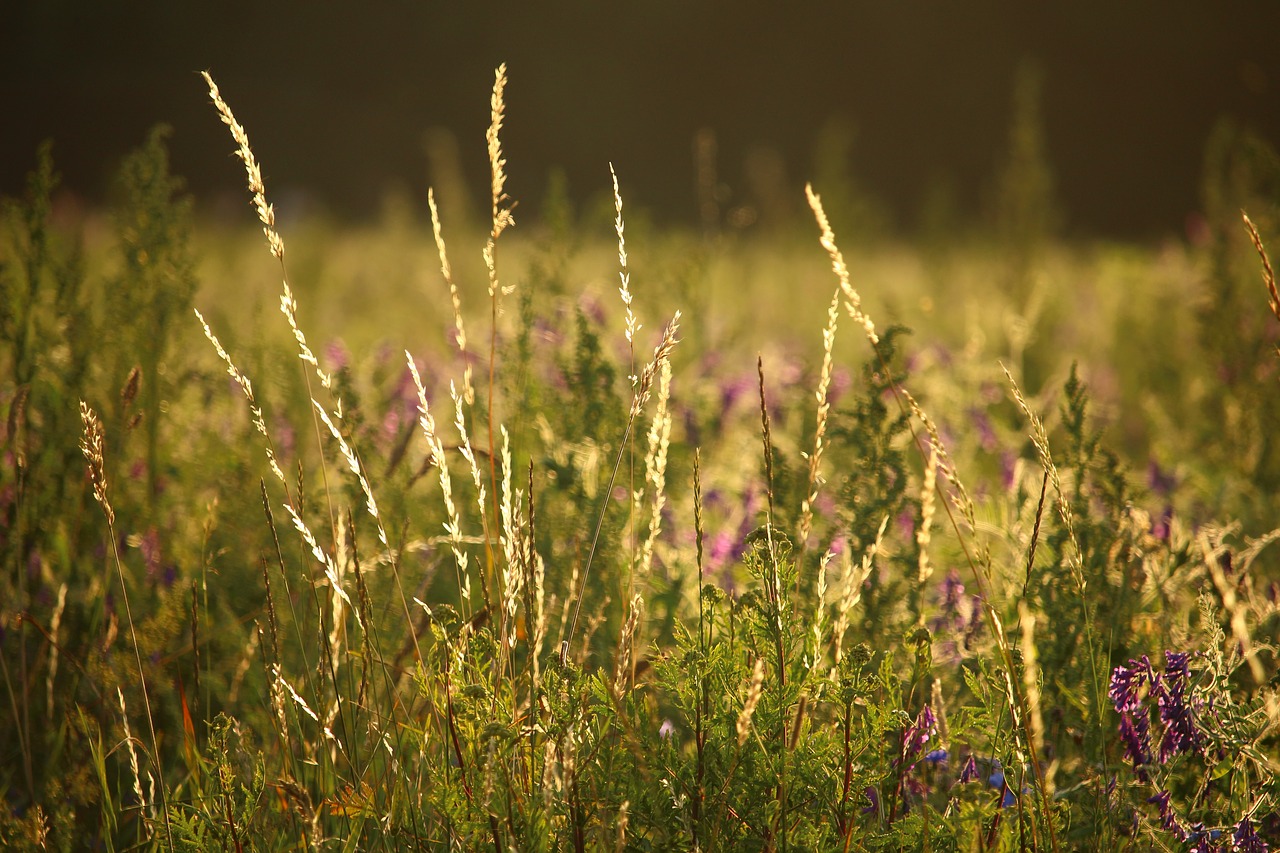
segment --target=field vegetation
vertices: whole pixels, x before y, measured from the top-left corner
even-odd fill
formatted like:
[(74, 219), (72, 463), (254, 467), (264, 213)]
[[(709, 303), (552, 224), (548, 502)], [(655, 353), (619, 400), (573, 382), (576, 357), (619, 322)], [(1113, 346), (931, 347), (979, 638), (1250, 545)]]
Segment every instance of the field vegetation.
[(484, 221), (457, 217), (430, 192), (389, 202), (379, 223), (354, 228), (320, 217), (278, 220), (247, 133), (208, 74), (210, 105), (246, 170), (249, 205), (237, 223), (196, 215), (158, 127), (120, 166), (111, 210), (77, 217), (59, 206), (54, 147), (37, 151), (26, 194), (5, 202), (0, 260), (0, 680), (0, 844), (8, 849), (979, 850), (1268, 850), (1280, 840), (1279, 537), (1280, 303), (1266, 250), (1280, 232), (1280, 160), (1264, 141), (1225, 123), (1206, 145), (1203, 216), (1183, 240), (1123, 246), (1064, 238), (1039, 128), (1034, 81), (1023, 82), (989, 217), (974, 225), (938, 206), (913, 238), (894, 237), (836, 163), (794, 191), (795, 217), (768, 229), (704, 180), (701, 230), (663, 230), (627, 207), (627, 167), (602, 153), (597, 202), (575, 210), (562, 186), (519, 205), (506, 195), (505, 68), (493, 80)]

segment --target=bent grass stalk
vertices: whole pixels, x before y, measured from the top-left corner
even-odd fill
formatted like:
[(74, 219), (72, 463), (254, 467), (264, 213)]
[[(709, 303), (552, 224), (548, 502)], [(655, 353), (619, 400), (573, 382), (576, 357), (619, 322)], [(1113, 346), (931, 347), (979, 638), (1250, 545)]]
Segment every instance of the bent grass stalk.
[(168, 809), (168, 789), (165, 783), (148, 688), (127, 588), (123, 564), (120, 554), (115, 525), (115, 513), (108, 496), (108, 481), (105, 469), (103, 426), (95, 411), (81, 399), (79, 406), (83, 429), (81, 450), (87, 461), (94, 498), (104, 513), (111, 542), (111, 549), (118, 576), (143, 696), (151, 742), (152, 758), (160, 784), (161, 806), (169, 849), (174, 849), (174, 842)]
[(586, 563), (582, 571), (581, 581), (571, 581), (570, 595), (577, 593), (577, 600), (568, 633), (563, 635), (560, 652), (561, 665), (567, 664), (571, 641), (576, 631), (583, 598), (580, 590), (584, 589), (592, 565), (604, 519), (609, 503), (608, 497), (612, 492), (626, 447), (632, 430), (650, 396), (654, 377), (669, 358), (679, 340), (677, 336), (681, 312), (677, 310), (665, 328), (661, 340), (655, 348), (653, 358), (643, 369), (636, 385), (625, 428), (609, 481), (603, 493), (605, 497), (597, 521)]
[[(1055, 853), (1059, 848), (1053, 821), (1048, 818), (1050, 803), (1043, 769), (1039, 763), (1028, 715), (1019, 711), (1025, 701), (1013, 680), (1014, 665), (1012, 652), (992, 597), (988, 563), (990, 558), (984, 546), (976, 556), (974, 551), (975, 542), (964, 535), (952, 510), (953, 503), (959, 505), (972, 535), (976, 533), (973, 503), (958, 476), (937, 430), (905, 388), (891, 381), (889, 385), (899, 409), (905, 413), (908, 409), (925, 424), (942, 473), (948, 481), (947, 499), (942, 504), (969, 566), (976, 580), (1005, 669), (1005, 687), (1012, 717), (1020, 726), (1034, 772), (1037, 789), (1044, 807), (1050, 843)], [(871, 318), (862, 309), (860, 296), (852, 286), (847, 265), (839, 248), (818, 194), (806, 183), (806, 196), (820, 230), (820, 243), (827, 252), (846, 299), (846, 311), (853, 320), (861, 325), (886, 379), (892, 377)], [(927, 458), (923, 442), (912, 421), (908, 420), (913, 442), (922, 458)], [(1096, 665), (1090, 647), (1091, 666)]]
[[(808, 455), (808, 488), (802, 503), (798, 534), (799, 557), (797, 564), (802, 571), (812, 526), (813, 508), (824, 480), (821, 475), (820, 467), (825, 446), (824, 442), (828, 415), (830, 407), (829, 390), (833, 367), (833, 348), (838, 326), (839, 310), (839, 299), (843, 288), (837, 288), (828, 307), (828, 322), (823, 331), (823, 357), (818, 388), (814, 395), (818, 406), (815, 427), (814, 449)], [(798, 570), (795, 591), (799, 592), (800, 574)]]
[[(499, 284), (496, 256), (497, 241), (506, 228), (515, 224), (512, 208), (503, 204), (509, 200), (505, 192), (506, 175), (505, 170), (506, 161), (502, 151), (500, 133), (505, 117), (506, 64), (502, 63), (495, 72), (495, 80), (491, 96), (491, 119), (486, 135), (491, 181), (491, 232), (482, 253), (488, 276), (488, 289), (491, 309), (489, 371), (487, 394), (488, 450), (493, 517), (495, 526), (500, 518), (499, 493), (496, 463), (494, 396), (499, 308), (499, 297), (515, 291)], [(488, 576), (494, 573), (495, 563), (492, 540), (486, 536), (486, 556), (487, 564), (482, 585), (486, 607), (492, 607)]]

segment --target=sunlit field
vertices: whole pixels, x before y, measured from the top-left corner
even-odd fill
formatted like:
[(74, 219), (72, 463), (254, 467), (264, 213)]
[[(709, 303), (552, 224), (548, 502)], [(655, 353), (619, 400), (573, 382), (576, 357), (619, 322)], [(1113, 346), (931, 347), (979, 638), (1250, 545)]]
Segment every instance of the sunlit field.
[(1072, 240), (1059, 229), (1032, 114), (1017, 115), (991, 217), (945, 216), (907, 236), (879, 226), (851, 185), (795, 185), (787, 217), (704, 202), (701, 228), (662, 227), (629, 206), (626, 162), (602, 170), (591, 203), (575, 205), (556, 181), (543, 199), (509, 199), (503, 138), (505, 70), (497, 71), (486, 140), (490, 183), (455, 208), (429, 188), (388, 198), (379, 220), (361, 225), (276, 209), (230, 94), (206, 86), (247, 174), (238, 215), (201, 214), (169, 167), (162, 129), (121, 164), (112, 208), (83, 212), (58, 202), (56, 147), (35, 152), (26, 196), (5, 201), (0, 293), (0, 555), (0, 845), (7, 849), (982, 850), (1268, 850), (1280, 840), (1277, 660), (1280, 510), (1280, 309), (1266, 249), (1280, 245), (1280, 161), (1261, 139), (1224, 125), (1205, 150), (1204, 213), (1185, 234), (1142, 246)]

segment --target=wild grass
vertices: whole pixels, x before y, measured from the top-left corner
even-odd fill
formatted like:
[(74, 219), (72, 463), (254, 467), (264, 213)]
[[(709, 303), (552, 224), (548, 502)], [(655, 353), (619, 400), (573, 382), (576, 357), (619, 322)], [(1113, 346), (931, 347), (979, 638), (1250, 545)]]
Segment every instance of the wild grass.
[[(1041, 143), (1034, 127), (1015, 128), (1003, 223), (1034, 219), (1034, 230), (940, 246), (842, 244), (817, 187), (803, 187), (813, 220), (768, 239), (739, 240), (704, 202), (704, 234), (661, 233), (624, 208), (625, 166), (601, 176), (599, 213), (515, 224), (502, 141), (507, 74), (495, 73), (487, 134), (490, 222), (455, 226), (426, 187), (427, 219), (392, 208), (377, 231), (300, 224), (289, 253), (247, 134), (209, 74), (204, 83), (243, 167), (262, 239), (194, 218), (157, 133), (125, 164), (108, 238), (94, 221), (79, 235), (57, 222), (52, 155), (43, 148), (25, 198), (6, 203), (3, 328), (0, 640), (3, 683), (0, 842), (13, 849), (1076, 849), (1266, 850), (1278, 840), (1276, 639), (1280, 616), (1272, 440), (1280, 308), (1266, 245), (1280, 226), (1259, 141), (1225, 130), (1207, 156), (1208, 243), (1151, 248), (1075, 245), (1056, 238)], [(1029, 83), (1018, 120), (1036, 121)]]

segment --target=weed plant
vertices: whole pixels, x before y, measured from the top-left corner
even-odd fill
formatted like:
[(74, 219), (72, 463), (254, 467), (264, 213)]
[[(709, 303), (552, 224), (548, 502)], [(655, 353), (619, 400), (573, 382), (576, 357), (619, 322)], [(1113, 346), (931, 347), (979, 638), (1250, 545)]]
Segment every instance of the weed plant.
[[(294, 265), (244, 129), (208, 74), (208, 92), (242, 162), (267, 251), (238, 262), (275, 288), (283, 322), (253, 315), (225, 285), (200, 291), (191, 203), (169, 171), (162, 128), (122, 164), (111, 240), (88, 242), (56, 223), (52, 151), (42, 147), (25, 198), (6, 203), (0, 325), (4, 454), (0, 472), (0, 673), (3, 677), (0, 843), (10, 849), (979, 850), (1144, 849), (1267, 850), (1280, 839), (1277, 738), (1275, 489), (1280, 467), (1271, 439), (1280, 307), (1263, 236), (1274, 234), (1272, 155), (1260, 141), (1224, 129), (1209, 148), (1209, 247), (1092, 259), (1049, 240), (1050, 203), (1027, 81), (1003, 192), (1028, 230), (1004, 258), (952, 248), (923, 267), (884, 255), (901, 288), (891, 297), (854, 284), (877, 276), (870, 250), (846, 259), (815, 189), (806, 190), (818, 240), (758, 260), (756, 277), (733, 274), (735, 245), (707, 206), (702, 242), (627, 230), (624, 169), (613, 175), (607, 253), (559, 199), (545, 240), (512, 241), (515, 203), (505, 195), (505, 68), (498, 68), (491, 97), (489, 222), (479, 252), (461, 261), (448, 214), (429, 193), (430, 236), (405, 225), (379, 237), (397, 250), (356, 256), (356, 284), (401, 259), (432, 268), (426, 305), (401, 291), (390, 306), (409, 350), (306, 335), (328, 254), (306, 244)], [(1053, 300), (1055, 279), (1136, 280), (1147, 295), (1198, 272), (1210, 300), (1178, 303), (1167, 322), (1110, 302), (1088, 317)], [(803, 352), (734, 345), (746, 316), (767, 334), (789, 323), (809, 330)], [(1020, 282), (1006, 303), (979, 285), (967, 322), (963, 286), (1004, 265)], [(876, 321), (882, 312), (933, 323), (936, 341)], [(825, 300), (776, 311), (779, 289), (832, 294)], [(1213, 405), (1214, 416), (1179, 420), (1178, 399)], [(956, 274), (952, 291), (929, 295), (929, 276)], [(741, 310), (718, 296), (723, 278), (734, 278)], [(1102, 378), (1103, 413), (1096, 413), (1088, 375)], [(1075, 341), (1089, 360), (1076, 367), (1063, 343)], [(617, 287), (584, 288), (582, 281), (616, 275)]]

